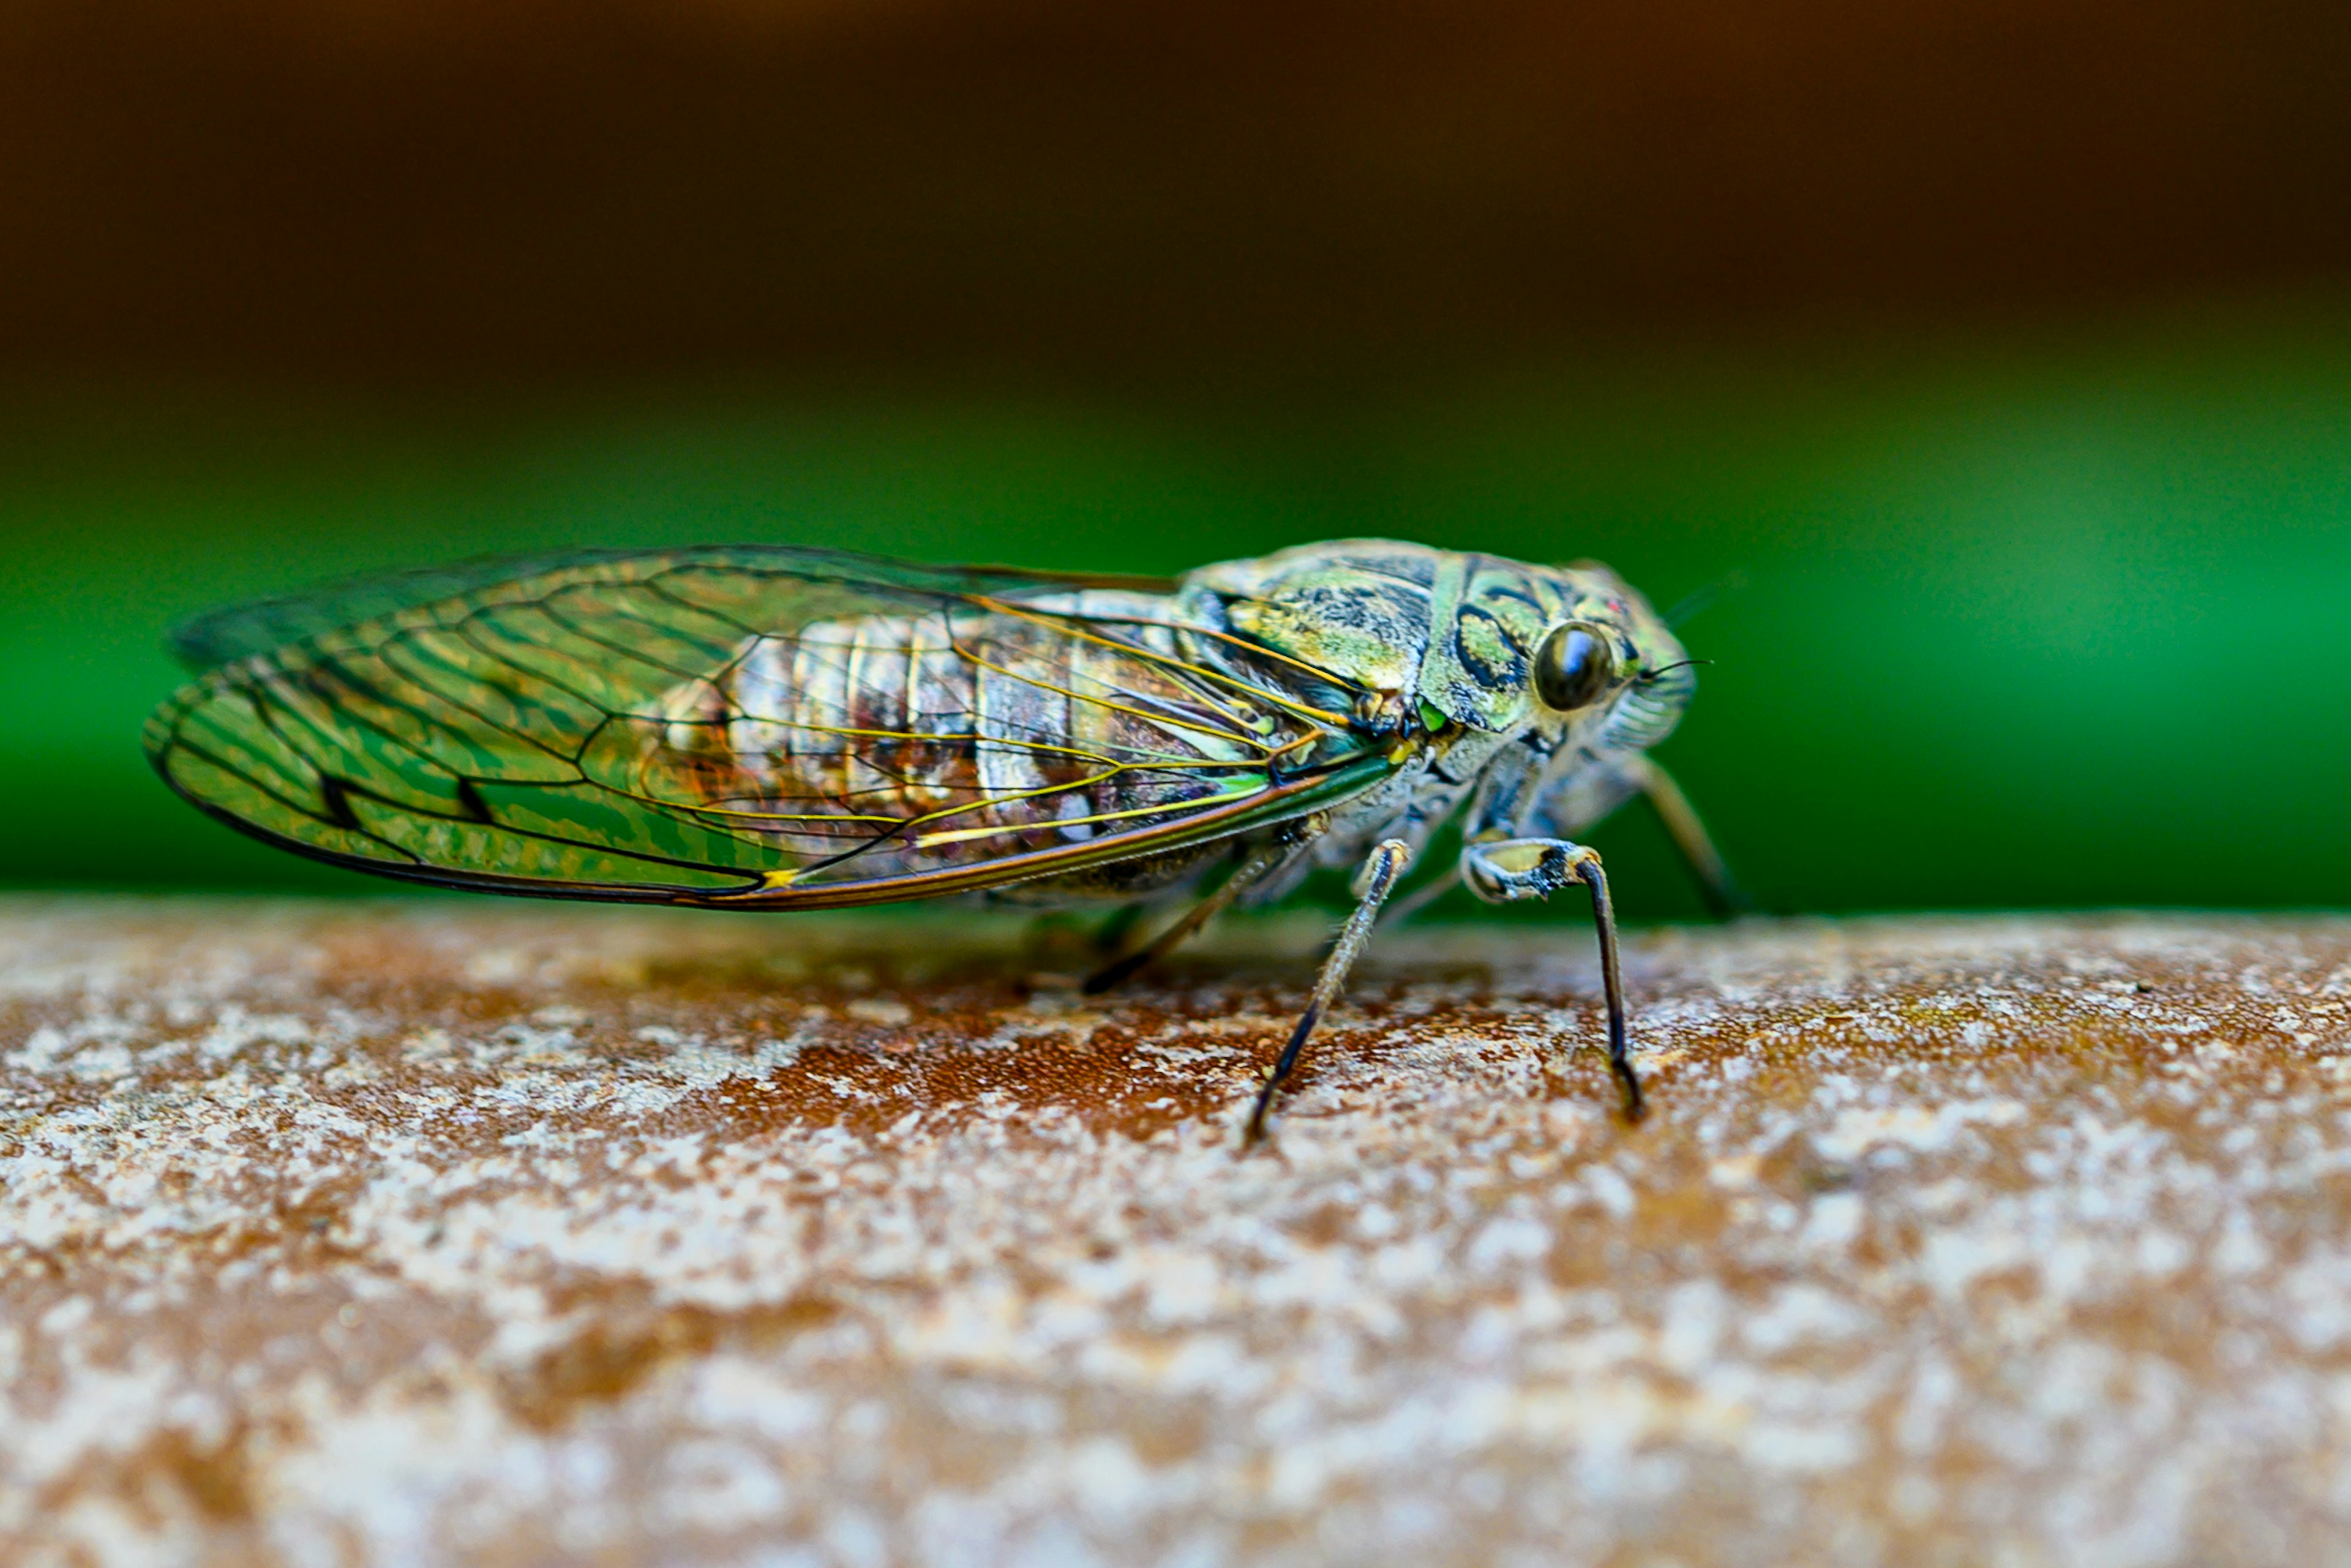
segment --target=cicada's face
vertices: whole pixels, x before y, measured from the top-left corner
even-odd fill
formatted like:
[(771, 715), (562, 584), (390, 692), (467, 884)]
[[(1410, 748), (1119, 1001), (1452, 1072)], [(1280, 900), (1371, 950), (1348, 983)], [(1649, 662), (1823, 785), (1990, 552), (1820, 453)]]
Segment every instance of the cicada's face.
[(1384, 540), (1350, 540), (1301, 547), (1269, 557), (1206, 568), (1187, 580), (1187, 594), (1213, 597), (1217, 618), (1231, 630), (1382, 695), (1394, 708), (1482, 745), (1530, 732), (1551, 755), (1635, 751), (1666, 738), (1694, 693), (1694, 678), (1679, 643), (1645, 600), (1608, 569), (1591, 562), (1554, 569)]
[(1527, 662), (1521, 723), (1540, 736), (1565, 760), (1586, 752), (1604, 756), (1642, 750), (1665, 739), (1675, 727), (1695, 692), (1695, 672), (1681, 645), (1646, 600), (1604, 566), (1583, 562), (1573, 568), (1531, 570), (1529, 576), (1540, 576), (1552, 603), (1541, 632)]

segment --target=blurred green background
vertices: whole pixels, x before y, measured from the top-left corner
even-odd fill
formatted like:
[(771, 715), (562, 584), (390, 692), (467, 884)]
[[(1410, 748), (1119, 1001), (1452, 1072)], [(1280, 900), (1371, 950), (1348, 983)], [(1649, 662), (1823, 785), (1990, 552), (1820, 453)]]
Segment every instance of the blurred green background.
[[(922, 558), (1157, 572), (1343, 534), (1389, 535), (1541, 560), (1605, 559), (1662, 604), (1720, 585), (1684, 638), (1711, 665), (1687, 722), (1664, 751), (1747, 882), (1779, 908), (2351, 903), (2351, 96), (2323, 91), (2346, 37), (2325, 8), (1927, 5), (1909, 17), (1787, 0), (1726, 31), (1698, 12), (1140, 7), (1110, 21), (1069, 5), (610, 5), (565, 19), (530, 7), (160, 6), (111, 17), (42, 0), (0, 30), (0, 884), (383, 891), (248, 844), (172, 800), (139, 758), (140, 721), (175, 682), (160, 634), (193, 610), (374, 569), (549, 545), (787, 539)], [(1679, 917), (1698, 907), (1653, 825), (1631, 812), (1600, 834), (1629, 914)]]

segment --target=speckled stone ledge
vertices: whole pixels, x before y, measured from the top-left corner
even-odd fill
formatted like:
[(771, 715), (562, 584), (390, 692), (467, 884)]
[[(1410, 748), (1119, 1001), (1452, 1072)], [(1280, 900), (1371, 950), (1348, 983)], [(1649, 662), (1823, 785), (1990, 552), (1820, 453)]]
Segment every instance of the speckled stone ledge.
[(0, 1562), (37, 1563), (1499, 1563), (2307, 1564), (2351, 1561), (2351, 922), (2122, 918), (1768, 924), (1644, 935), (1630, 963), (1656, 1115), (1629, 1130), (1607, 1114), (1590, 945), (1573, 925), (1401, 932), (1383, 939), (1266, 1149), (1237, 1148), (1238, 1113), (1303, 995), (1316, 923), (1239, 924), (1122, 997), (1086, 1002), (1059, 979), (1077, 957), (1019, 926), (958, 914), (858, 920), (651, 915), (482, 904), (289, 905), (0, 901)]

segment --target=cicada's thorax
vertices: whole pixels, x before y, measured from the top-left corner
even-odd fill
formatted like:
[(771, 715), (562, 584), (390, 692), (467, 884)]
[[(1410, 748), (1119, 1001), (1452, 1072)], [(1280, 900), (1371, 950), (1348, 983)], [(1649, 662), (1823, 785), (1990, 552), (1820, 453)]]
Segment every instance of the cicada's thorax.
[[(1409, 759), (1392, 778), (1337, 812), (1312, 856), (1326, 866), (1355, 865), (1372, 842), (1397, 837), (1419, 851), (1435, 828), (1466, 807), (1469, 837), (1505, 837), (1548, 830), (1548, 815), (1576, 801), (1622, 799), (1613, 782), (1625, 761), (1670, 731), (1692, 690), (1678, 644), (1644, 600), (1604, 567), (1550, 568), (1384, 540), (1353, 540), (1314, 545), (1195, 572), (1181, 597), (1188, 612), (1347, 677), (1376, 694), (1370, 706), (1393, 713), (1411, 742)], [(1569, 621), (1603, 629), (1628, 679), (1604, 702), (1573, 713), (1550, 710), (1535, 694), (1531, 664), (1546, 635)], [(1276, 897), (1286, 883), (1278, 878), (1263, 891)]]

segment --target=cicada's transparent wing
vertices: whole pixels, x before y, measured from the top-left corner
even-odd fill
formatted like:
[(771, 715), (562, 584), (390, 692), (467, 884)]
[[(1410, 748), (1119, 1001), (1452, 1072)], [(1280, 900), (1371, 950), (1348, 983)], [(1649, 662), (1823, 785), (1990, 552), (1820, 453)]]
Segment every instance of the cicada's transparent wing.
[(200, 614), (172, 628), (166, 635), (167, 647), (183, 666), (199, 672), (261, 653), (295, 642), (339, 631), (504, 582), (612, 557), (613, 551), (578, 551), (434, 566), (354, 580), (313, 591), (230, 605)]
[[(172, 788), (232, 825), (299, 852), (410, 880), (556, 896), (804, 906), (878, 902), (1073, 872), (1247, 830), (1348, 798), (1384, 778), (1392, 764), (1348, 730), (1346, 715), (1315, 714), (1165, 618), (1166, 601), (1125, 589), (1007, 571), (908, 566), (829, 552), (765, 547), (581, 557), (226, 662), (172, 697), (150, 722), (149, 753)], [(294, 617), (251, 620), (255, 636)]]
[[(355, 579), (312, 591), (226, 606), (189, 619), (167, 633), (167, 647), (191, 671), (201, 671), (426, 605), (559, 570), (632, 559), (633, 551), (570, 550), (534, 555), (491, 558)], [(1104, 575), (1066, 578), (1008, 568), (958, 569), (919, 568), (846, 552), (799, 547), (753, 545), (675, 553), (682, 555), (712, 554), (736, 560), (763, 559), (889, 577), (915, 573), (947, 577), (994, 591), (1014, 592), (1043, 583), (1165, 592), (1171, 585), (1164, 580)]]

